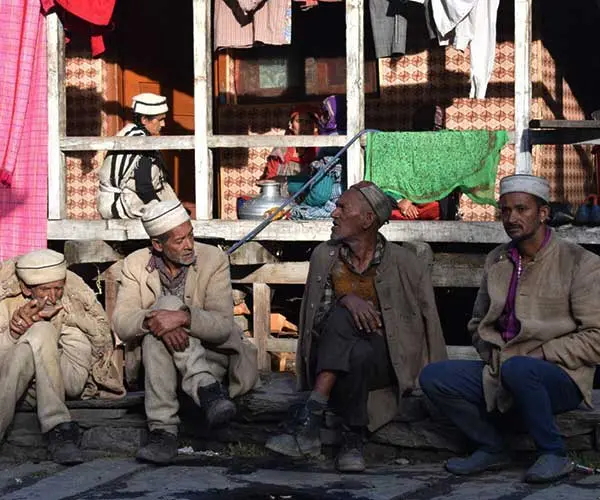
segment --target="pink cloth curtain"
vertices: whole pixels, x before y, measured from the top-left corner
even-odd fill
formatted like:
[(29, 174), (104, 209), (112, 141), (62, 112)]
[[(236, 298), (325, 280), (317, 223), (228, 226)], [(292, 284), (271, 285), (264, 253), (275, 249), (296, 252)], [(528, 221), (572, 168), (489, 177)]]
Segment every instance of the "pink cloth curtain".
[(1, 33), (0, 40), (0, 128), (0, 261), (31, 250), (47, 247), (47, 86), (46, 41), (45, 22), (40, 10), (40, 0), (1, 0), (0, 5)]

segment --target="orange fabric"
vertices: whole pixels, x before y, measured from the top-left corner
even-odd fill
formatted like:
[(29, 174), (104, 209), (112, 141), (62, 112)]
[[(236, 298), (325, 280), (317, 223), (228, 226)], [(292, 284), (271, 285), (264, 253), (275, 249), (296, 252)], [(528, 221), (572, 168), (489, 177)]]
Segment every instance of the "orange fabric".
[(377, 309), (379, 306), (374, 280), (376, 275), (377, 266), (372, 266), (361, 275), (359, 275), (351, 271), (348, 266), (342, 259), (338, 259), (338, 261), (334, 266), (331, 274), (334, 293), (336, 298), (351, 294), (357, 295), (364, 300), (371, 302)]
[(440, 220), (440, 207), (439, 202), (435, 201), (430, 203), (422, 204), (415, 204), (419, 212), (418, 218), (414, 219), (410, 219), (402, 214), (399, 209), (394, 209), (390, 218), (392, 220)]

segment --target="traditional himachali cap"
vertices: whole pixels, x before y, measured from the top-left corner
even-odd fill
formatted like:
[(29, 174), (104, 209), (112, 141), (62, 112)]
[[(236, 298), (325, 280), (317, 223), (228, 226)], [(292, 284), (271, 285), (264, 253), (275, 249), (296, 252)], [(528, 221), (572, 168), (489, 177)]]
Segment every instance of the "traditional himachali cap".
[(144, 228), (148, 235), (152, 238), (162, 235), (174, 228), (190, 220), (188, 213), (179, 201), (173, 200), (168, 200), (154, 203), (147, 206), (141, 218)]
[(132, 106), (134, 114), (135, 113), (148, 116), (152, 116), (162, 114), (168, 111), (167, 101), (166, 97), (150, 93), (143, 93), (133, 97)]
[(392, 212), (392, 206), (389, 198), (378, 186), (371, 182), (367, 181), (362, 181), (350, 187), (350, 189), (358, 190), (365, 198), (373, 210), (380, 224), (383, 224), (389, 220)]
[(510, 193), (519, 192), (531, 194), (540, 198), (547, 203), (550, 201), (550, 187), (549, 183), (545, 178), (537, 176), (525, 174), (518, 174), (502, 178), (500, 182), (500, 196)]
[(65, 279), (66, 275), (67, 267), (64, 255), (52, 250), (46, 249), (31, 252), (19, 257), (16, 263), (16, 274), (26, 285), (33, 286), (48, 283)]

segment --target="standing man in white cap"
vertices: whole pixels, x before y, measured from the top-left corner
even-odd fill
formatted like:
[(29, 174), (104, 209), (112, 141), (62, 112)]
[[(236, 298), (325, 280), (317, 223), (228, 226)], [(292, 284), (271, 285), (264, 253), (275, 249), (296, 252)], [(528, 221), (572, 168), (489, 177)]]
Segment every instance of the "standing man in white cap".
[[(108, 153), (99, 172), (100, 185), (97, 200), (98, 211), (104, 219), (122, 218), (129, 219), (141, 217), (143, 206), (155, 200), (178, 200), (169, 182), (166, 167), (163, 157), (159, 151), (115, 151)], [(144, 92), (133, 98), (133, 123), (128, 124), (116, 135), (127, 137), (159, 136), (164, 125), (168, 109), (166, 97)]]
[(40, 250), (22, 256), (15, 262), (11, 260), (0, 264), (0, 441), (13, 419), (16, 405), (24, 397), (26, 403), (36, 407), (41, 429), (48, 437), (50, 455), (55, 462), (68, 465), (82, 463), (82, 457), (77, 445), (79, 436), (77, 424), (73, 422), (64, 398), (119, 397), (124, 396), (124, 389), (117, 369), (112, 363), (113, 340), (105, 313), (91, 289), (77, 276), (67, 270), (64, 255), (50, 250)]
[(573, 243), (558, 238), (546, 224), (549, 214), (549, 185), (546, 179), (530, 175), (513, 175), (502, 179), (500, 185), (500, 206), (502, 222), (511, 242), (498, 247), (487, 256), (482, 281), (468, 328), (482, 361), (446, 361), (427, 366), (420, 377), (421, 386), (431, 400), (479, 448), (467, 458), (451, 458), (445, 466), (453, 474), (466, 475), (501, 468), (510, 463), (498, 424), (509, 425), (506, 414), (515, 416), (531, 435), (537, 447), (539, 457), (524, 476), (526, 482), (550, 482), (567, 475), (573, 468), (553, 415), (577, 408), (582, 401), (590, 407), (595, 367), (600, 361), (600, 257)]
[[(167, 201), (154, 204), (143, 214), (142, 223), (153, 244), (150, 248), (138, 250), (124, 260), (115, 310), (112, 319), (115, 332), (124, 342), (138, 342), (142, 348), (142, 359), (145, 370), (145, 406), (150, 434), (148, 444), (139, 450), (137, 456), (139, 460), (161, 464), (170, 462), (177, 454), (178, 412), (177, 385), (180, 377), (181, 388), (204, 412), (208, 426), (223, 424), (234, 416), (236, 409), (230, 398), (243, 394), (253, 388), (258, 378), (256, 349), (234, 325), (232, 293), (228, 259), (222, 251), (215, 247), (194, 242), (190, 218), (180, 202)], [(225, 378), (229, 384), (227, 390), (221, 383)]]
[(340, 197), (332, 214), (333, 222), (331, 241), (319, 245), (312, 253), (307, 284), (302, 302), (296, 368), (299, 390), (312, 390), (306, 403), (294, 420), (291, 433), (272, 437), (267, 443), (267, 448), (285, 455), (298, 457), (321, 454), (319, 433), (324, 410), (330, 406), (343, 421), (344, 444), (336, 459), (336, 468), (341, 472), (361, 472), (366, 468), (362, 450), (366, 430), (374, 431), (395, 418), (402, 397), (414, 388), (421, 369), (429, 362), (447, 358), (445, 346), (428, 269), (410, 250), (386, 241), (378, 229), (389, 220), (392, 209), (391, 200), (373, 183), (363, 181), (351, 187)]

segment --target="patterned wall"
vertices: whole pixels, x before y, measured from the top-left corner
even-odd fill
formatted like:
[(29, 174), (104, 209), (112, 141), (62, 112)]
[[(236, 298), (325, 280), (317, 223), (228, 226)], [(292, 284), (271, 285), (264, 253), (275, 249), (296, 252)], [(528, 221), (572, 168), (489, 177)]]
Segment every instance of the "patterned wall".
[[(105, 85), (104, 72), (105, 65), (102, 59), (92, 59), (90, 54), (67, 46), (66, 75), (67, 127), (67, 135), (92, 136), (101, 136), (107, 134), (106, 116), (103, 110)], [(95, 201), (98, 183), (97, 172), (104, 156), (104, 152), (74, 152), (68, 154), (66, 158), (67, 173), (66, 178), (67, 202), (67, 217), (75, 219), (96, 219), (100, 217), (96, 209)]]

